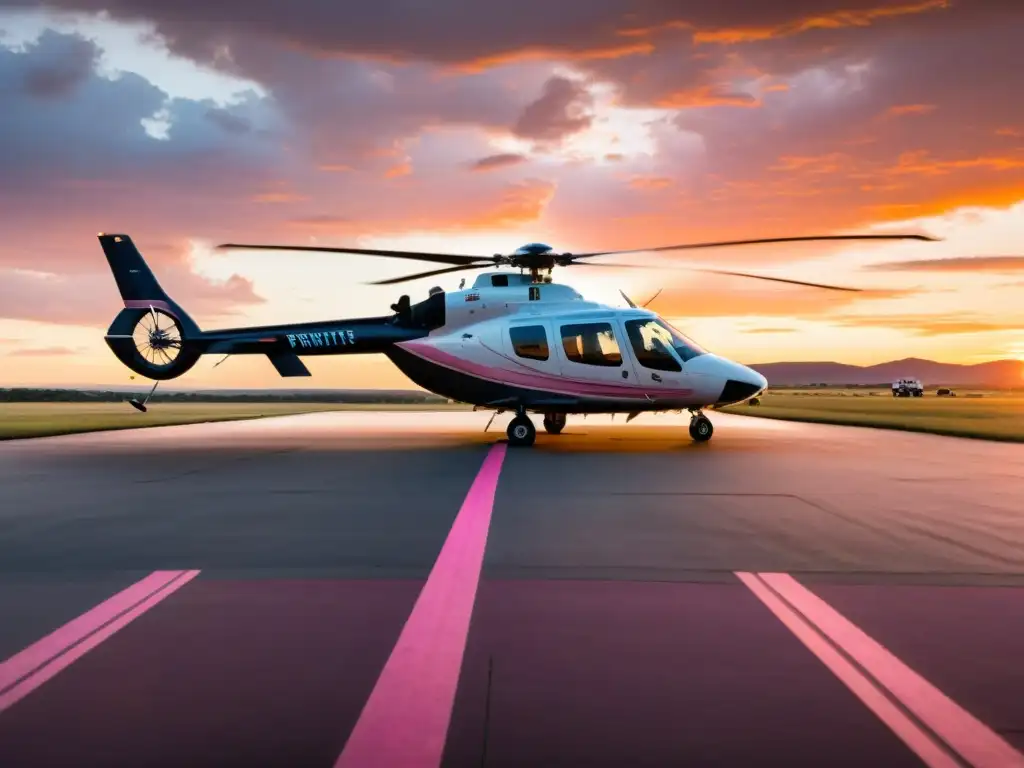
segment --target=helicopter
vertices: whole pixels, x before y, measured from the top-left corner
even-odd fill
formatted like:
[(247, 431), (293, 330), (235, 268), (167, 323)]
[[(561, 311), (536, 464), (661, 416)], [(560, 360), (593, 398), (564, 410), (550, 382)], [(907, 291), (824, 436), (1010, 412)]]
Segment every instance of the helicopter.
[[(627, 422), (644, 412), (690, 411), (689, 437), (700, 443), (711, 439), (714, 427), (703, 410), (744, 402), (761, 394), (769, 385), (764, 376), (750, 368), (710, 352), (655, 313), (620, 292), (629, 307), (623, 308), (588, 300), (570, 286), (552, 281), (553, 268), (570, 266), (633, 267), (640, 265), (588, 261), (603, 256), (800, 241), (913, 239), (931, 241), (936, 238), (919, 234), (863, 234), (768, 238), (574, 254), (557, 252), (545, 243), (529, 243), (510, 253), (487, 257), (378, 249), (225, 243), (217, 249), (310, 251), (420, 260), (449, 266), (371, 283), (386, 285), (461, 271), (484, 269), (471, 286), (449, 291), (433, 286), (424, 300), (414, 303), (403, 294), (386, 315), (267, 326), (204, 330), (163, 290), (129, 235), (100, 233), (98, 237), (124, 304), (107, 331), (105, 341), (119, 361), (135, 373), (155, 381), (148, 396), (129, 403), (142, 412), (159, 383), (186, 374), (203, 355), (264, 355), (282, 378), (311, 376), (301, 357), (325, 355), (383, 354), (415, 384), (447, 399), (500, 413), (515, 411), (506, 431), (511, 446), (532, 446), (537, 432), (529, 413), (541, 414), (547, 434), (561, 434), (569, 414), (627, 414)], [(859, 289), (716, 269), (697, 270), (844, 292)]]

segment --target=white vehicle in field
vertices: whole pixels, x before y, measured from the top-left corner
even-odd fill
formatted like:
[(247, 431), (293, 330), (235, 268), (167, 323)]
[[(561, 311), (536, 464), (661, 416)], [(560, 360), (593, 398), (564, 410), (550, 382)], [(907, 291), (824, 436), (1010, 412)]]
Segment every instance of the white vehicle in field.
[(913, 379), (900, 379), (892, 384), (892, 395), (895, 397), (919, 397), (923, 396), (924, 390), (923, 386), (919, 380)]

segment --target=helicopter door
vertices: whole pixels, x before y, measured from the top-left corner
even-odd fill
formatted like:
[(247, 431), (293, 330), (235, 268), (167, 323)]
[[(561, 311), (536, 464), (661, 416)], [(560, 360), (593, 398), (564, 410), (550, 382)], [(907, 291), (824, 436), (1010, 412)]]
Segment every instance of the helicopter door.
[(573, 323), (553, 323), (558, 328), (562, 372), (569, 378), (629, 385), (637, 385), (636, 373), (629, 359), (624, 356), (622, 347), (626, 342), (614, 319)]
[(674, 347), (674, 340), (669, 330), (653, 318), (642, 317), (622, 320), (628, 345), (636, 364), (636, 371), (640, 384), (654, 396), (658, 390), (680, 389), (686, 387), (687, 375), (683, 369), (682, 363)]

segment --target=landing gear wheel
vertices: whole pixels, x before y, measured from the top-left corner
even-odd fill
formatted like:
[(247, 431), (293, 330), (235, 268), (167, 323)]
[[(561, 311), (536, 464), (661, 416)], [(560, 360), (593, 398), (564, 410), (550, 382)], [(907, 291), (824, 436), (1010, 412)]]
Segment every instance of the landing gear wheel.
[(536, 430), (531, 420), (525, 416), (517, 416), (511, 420), (508, 426), (507, 433), (509, 444), (513, 446), (533, 446), (536, 435)]
[(566, 424), (567, 418), (565, 414), (546, 414), (543, 421), (543, 425), (547, 433), (556, 435), (560, 434)]
[(689, 430), (691, 438), (698, 442), (704, 442), (712, 438), (713, 430), (713, 426), (710, 420), (704, 415), (694, 416), (690, 423)]

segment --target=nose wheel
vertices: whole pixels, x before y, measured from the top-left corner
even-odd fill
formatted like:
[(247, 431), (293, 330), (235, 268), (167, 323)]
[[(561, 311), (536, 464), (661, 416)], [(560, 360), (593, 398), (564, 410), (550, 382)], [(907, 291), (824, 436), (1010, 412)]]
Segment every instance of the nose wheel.
[(525, 415), (517, 415), (510, 422), (507, 428), (507, 435), (510, 445), (515, 446), (533, 446), (536, 436), (536, 429), (531, 420)]
[(692, 439), (698, 442), (704, 442), (711, 439), (713, 432), (713, 426), (710, 420), (701, 412), (695, 412), (692, 417), (689, 427), (689, 432)]

